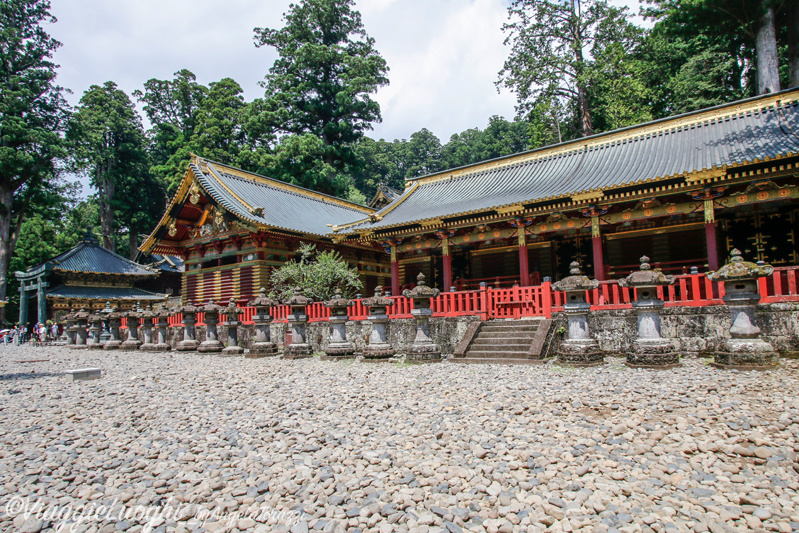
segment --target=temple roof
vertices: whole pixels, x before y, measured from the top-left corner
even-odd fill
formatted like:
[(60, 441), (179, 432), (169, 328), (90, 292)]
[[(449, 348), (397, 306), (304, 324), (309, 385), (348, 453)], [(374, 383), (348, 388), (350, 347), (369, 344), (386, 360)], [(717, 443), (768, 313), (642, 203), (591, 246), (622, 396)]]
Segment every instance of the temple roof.
[(436, 222), (490, 210), (518, 207), (559, 199), (578, 201), (582, 198), (601, 198), (606, 191), (682, 177), (723, 175), (729, 168), (793, 156), (799, 154), (799, 90), (794, 89), (656, 121), (409, 180), (408, 186), (402, 196), (376, 213), (357, 222), (333, 228), (339, 234), (359, 233), (432, 221)]
[(138, 277), (153, 276), (158, 273), (102, 247), (92, 234), (87, 233), (83, 240), (75, 247), (39, 265), (29, 268), (24, 272), (17, 272), (17, 278), (24, 279), (37, 275), (42, 271), (67, 272), (101, 274), (111, 274), (133, 276)]
[(382, 182), (378, 184), (376, 192), (372, 199), (369, 202), (369, 207), (375, 208), (379, 208), (389, 204), (400, 197), (402, 195), (402, 191), (397, 190)]
[(50, 297), (76, 299), (119, 300), (163, 300), (167, 298), (167, 294), (159, 294), (133, 287), (104, 287), (59, 285), (60, 286), (47, 290), (46, 295)]

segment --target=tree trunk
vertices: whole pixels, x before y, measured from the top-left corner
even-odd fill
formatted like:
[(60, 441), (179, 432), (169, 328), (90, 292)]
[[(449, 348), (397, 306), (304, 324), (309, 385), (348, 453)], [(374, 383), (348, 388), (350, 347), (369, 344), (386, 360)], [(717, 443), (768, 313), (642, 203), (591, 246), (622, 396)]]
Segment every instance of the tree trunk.
[[(0, 300), (7, 300), (8, 274), (8, 268), (11, 254), (13, 250), (11, 241), (12, 203), (13, 193), (5, 188), (0, 189)], [(0, 307), (0, 324), (5, 323), (5, 308)]]
[(769, 7), (764, 9), (764, 13), (758, 26), (756, 37), (757, 71), (758, 79), (758, 94), (764, 94), (780, 91), (776, 37), (774, 18), (774, 12), (773, 8)]
[(787, 17), (787, 25), (788, 29), (787, 33), (788, 49), (789, 83), (789, 87), (799, 87), (799, 5), (788, 10)]
[(129, 250), (130, 260), (134, 262), (137, 254), (138, 242), (138, 233), (134, 228), (129, 228)]
[(110, 251), (115, 251), (115, 242), (113, 238), (114, 214), (111, 204), (114, 192), (114, 184), (108, 179), (104, 178), (100, 180), (99, 193), (100, 207), (99, 205), (101, 227), (103, 239), (103, 246)]

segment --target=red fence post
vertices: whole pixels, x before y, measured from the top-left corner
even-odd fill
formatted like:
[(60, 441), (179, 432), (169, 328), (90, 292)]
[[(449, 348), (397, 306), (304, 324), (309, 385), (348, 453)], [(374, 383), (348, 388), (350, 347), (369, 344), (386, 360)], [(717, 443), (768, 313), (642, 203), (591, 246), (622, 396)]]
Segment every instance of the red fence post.
[(540, 296), (542, 301), (542, 305), (543, 313), (546, 319), (551, 319), (552, 314), (551, 310), (552, 306), (552, 297), (551, 282), (546, 281), (541, 284), (541, 289)]
[(480, 313), (481, 321), (486, 321), (492, 314), (489, 309), (489, 298), (487, 284), (483, 281), (480, 285)]

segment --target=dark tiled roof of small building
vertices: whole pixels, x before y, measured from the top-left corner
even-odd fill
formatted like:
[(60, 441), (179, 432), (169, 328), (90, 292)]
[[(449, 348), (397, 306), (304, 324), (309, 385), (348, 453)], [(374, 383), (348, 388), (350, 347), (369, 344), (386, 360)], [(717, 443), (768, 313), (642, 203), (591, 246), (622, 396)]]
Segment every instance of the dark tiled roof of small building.
[(48, 261), (53, 266), (53, 270), (96, 273), (121, 274), (135, 276), (151, 276), (156, 273), (146, 269), (140, 265), (102, 247), (94, 236), (88, 234), (82, 242), (70, 250)]
[(226, 209), (241, 218), (255, 223), (302, 234), (324, 236), (332, 232), (328, 224), (343, 224), (358, 220), (374, 210), (327, 195), (246, 172), (202, 159), (199, 164), (191, 164), (190, 167), (205, 191)]
[(799, 150), (799, 91), (786, 92), (779, 95), (770, 95), (581, 139), (521, 154), (415, 179), (402, 196), (373, 215), (339, 229), (341, 234), (406, 225), (432, 219), (462, 216), (515, 204), (530, 204), (595, 191), (609, 190), (709, 170), (720, 169), (796, 155)]
[(47, 291), (47, 296), (60, 298), (81, 299), (120, 300), (164, 300), (167, 296), (163, 294), (159, 294), (133, 287), (101, 287), (61, 285)]

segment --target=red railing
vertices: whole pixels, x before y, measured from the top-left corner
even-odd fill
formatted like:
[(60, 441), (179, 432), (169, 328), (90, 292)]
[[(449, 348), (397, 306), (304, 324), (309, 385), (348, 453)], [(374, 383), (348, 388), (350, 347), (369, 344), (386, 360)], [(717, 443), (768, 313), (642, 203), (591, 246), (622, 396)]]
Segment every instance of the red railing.
[[(562, 311), (565, 294), (552, 290), (549, 281), (539, 285), (526, 287), (496, 288), (485, 286), (473, 291), (444, 292), (430, 302), (434, 317), (450, 317), (470, 315), (479, 315), (482, 320), (497, 318), (543, 317), (550, 318), (553, 311)], [(665, 301), (666, 307), (685, 306), (697, 307), (723, 304), (724, 284), (712, 282), (703, 274), (677, 275), (674, 285), (658, 288), (658, 297)], [(799, 301), (799, 266), (775, 268), (774, 275), (758, 280), (762, 303)], [(600, 282), (598, 288), (587, 292), (587, 299), (593, 310), (629, 309), (637, 296), (635, 289), (621, 288), (616, 280)], [(410, 318), (413, 303), (411, 299), (400, 296), (392, 296), (393, 305), (388, 308), (389, 318)], [(309, 322), (327, 321), (330, 315), (329, 309), (319, 302), (307, 306)], [(348, 311), (349, 319), (355, 321), (365, 320), (368, 313), (362, 299), (357, 299)], [(272, 307), (270, 312), (274, 322), (286, 322), (290, 309), (286, 304)], [(256, 309), (239, 304), (243, 310), (242, 321), (246, 324), (251, 323)], [(168, 319), (170, 326), (182, 326), (182, 315), (178, 313)], [(203, 313), (197, 313), (197, 325), (203, 325)]]

